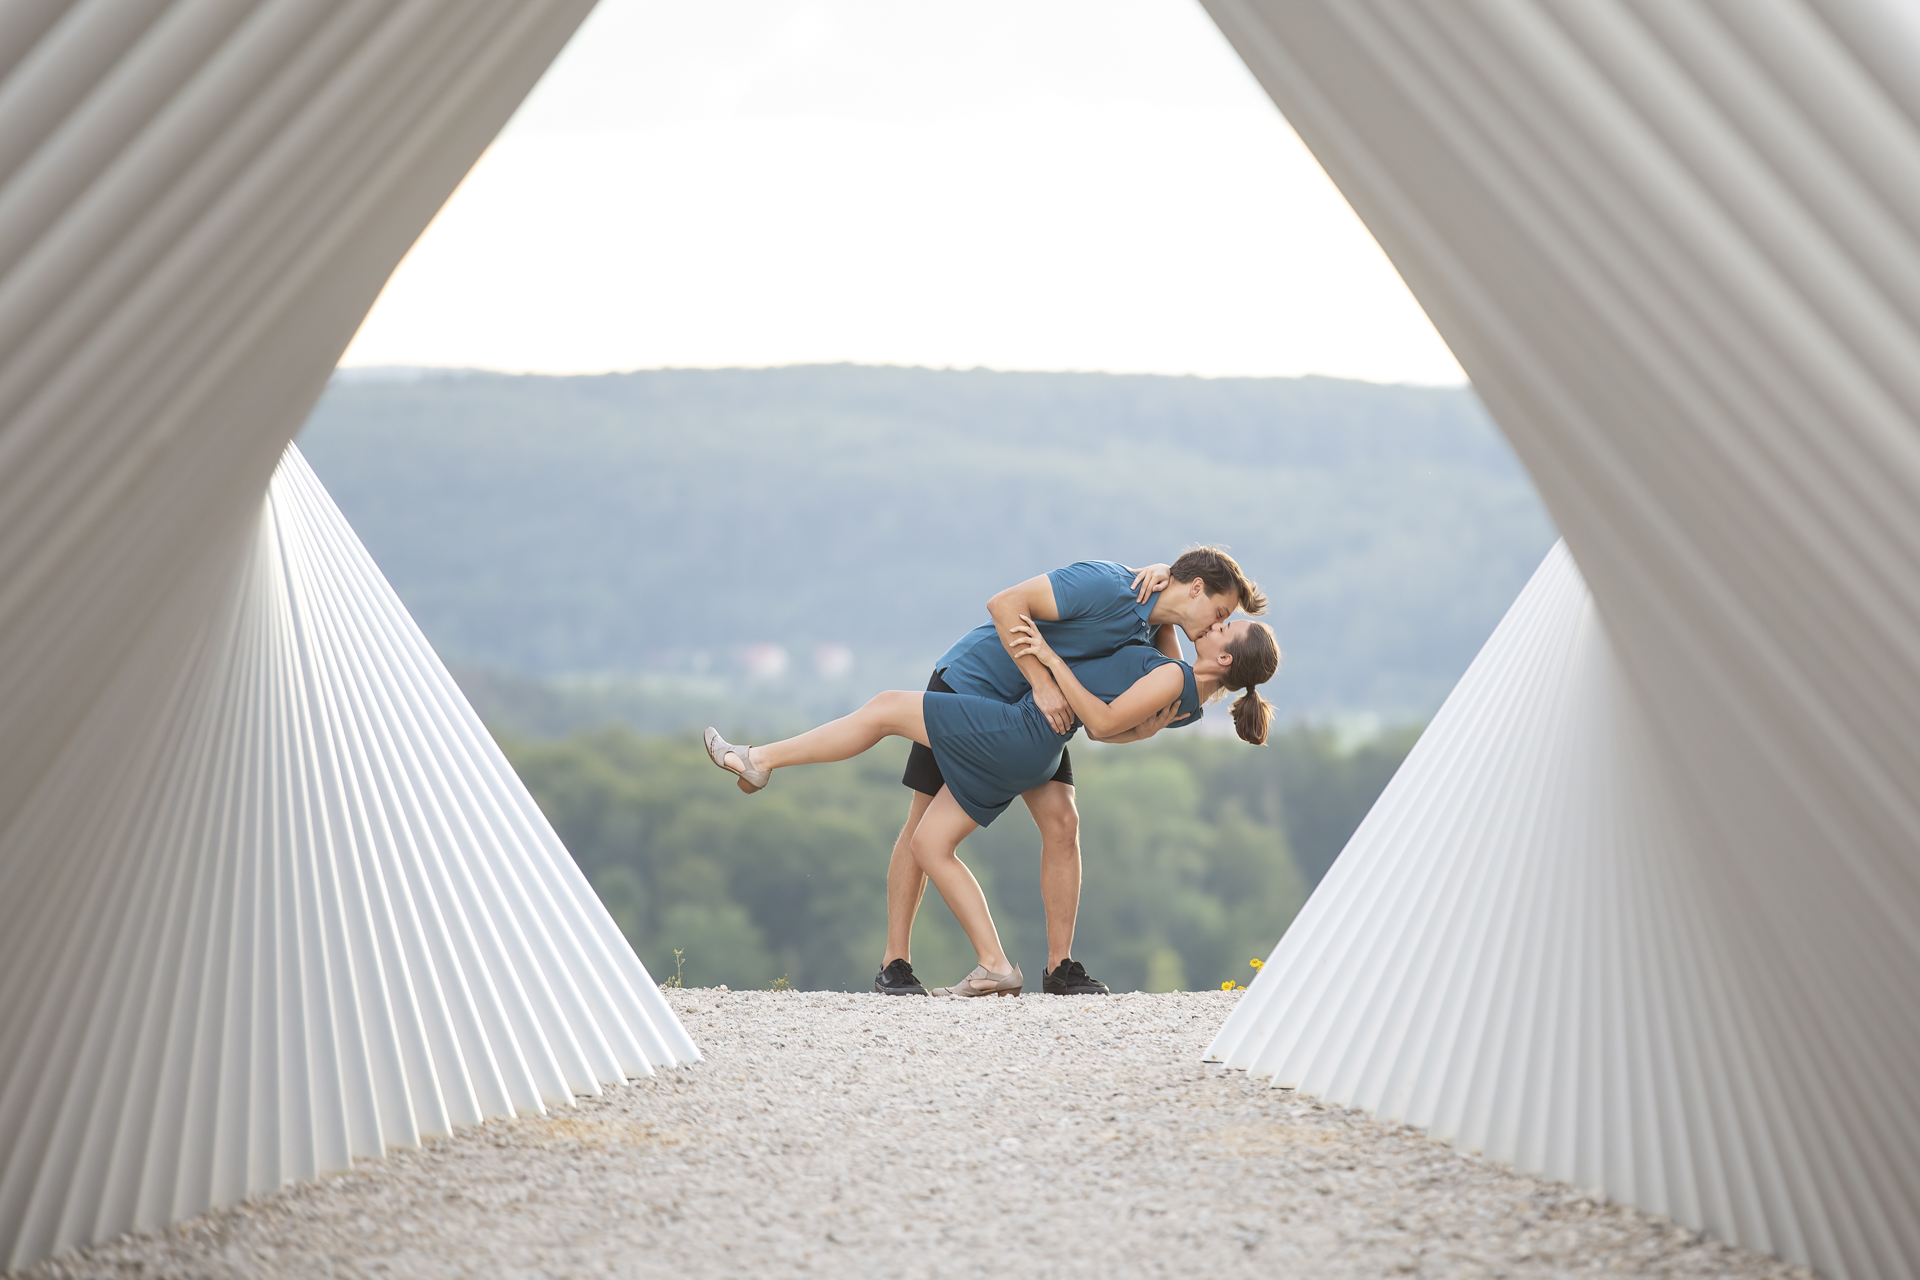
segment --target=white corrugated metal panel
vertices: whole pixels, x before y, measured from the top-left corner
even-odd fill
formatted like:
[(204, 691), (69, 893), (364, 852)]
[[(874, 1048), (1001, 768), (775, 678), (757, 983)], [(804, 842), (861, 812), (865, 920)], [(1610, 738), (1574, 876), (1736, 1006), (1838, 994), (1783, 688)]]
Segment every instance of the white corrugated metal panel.
[(699, 1055), (623, 937), (297, 451), (290, 447), (226, 590), (192, 630), (185, 670), (166, 676), (162, 714), (133, 736), (124, 713), (159, 674), (135, 662), (121, 668), (0, 844), (0, 1036), (13, 1048), (0, 1074), (0, 1131), (10, 1135), (0, 1175), (0, 1230), (15, 1263), (133, 1226), (154, 1226), (483, 1119), (538, 1110)]
[(1228, 1059), (1422, 1125), (1538, 1172), (1569, 1178), (1842, 1276), (1891, 1277), (1920, 1273), (1920, 893), (1920, 310), (1920, 29), (1904, 7), (1854, 0), (1615, 0), (1422, 3), (1379, 0), (1208, 0), (1208, 8), (1397, 265), (1533, 474), (1594, 599), (1574, 607), (1572, 567), (1550, 561), (1329, 877), (1220, 1039)]
[(587, 3), (96, 0), (0, 10), (0, 1135), (0, 1267), (137, 1225), (160, 1224), (485, 1117), (539, 1108), (698, 1053), (321, 488), (288, 445), (386, 276), (577, 24)]

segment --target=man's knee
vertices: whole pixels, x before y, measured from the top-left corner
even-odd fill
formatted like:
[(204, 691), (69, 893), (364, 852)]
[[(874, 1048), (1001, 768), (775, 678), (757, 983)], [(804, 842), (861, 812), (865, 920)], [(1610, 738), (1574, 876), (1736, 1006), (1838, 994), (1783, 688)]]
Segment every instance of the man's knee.
[(1049, 783), (1027, 795), (1030, 813), (1040, 833), (1044, 849), (1053, 850), (1077, 848), (1079, 820), (1072, 787), (1059, 783)]
[(1076, 812), (1069, 810), (1064, 814), (1054, 817), (1039, 825), (1043, 850), (1064, 852), (1078, 848), (1078, 817)]

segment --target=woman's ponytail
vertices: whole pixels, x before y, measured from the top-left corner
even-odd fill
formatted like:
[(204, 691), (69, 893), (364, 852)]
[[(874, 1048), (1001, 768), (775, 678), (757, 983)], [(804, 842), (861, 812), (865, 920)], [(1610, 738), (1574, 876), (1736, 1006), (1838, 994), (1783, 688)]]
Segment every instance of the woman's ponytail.
[(1258, 694), (1256, 686), (1272, 678), (1279, 666), (1281, 655), (1271, 627), (1255, 622), (1227, 650), (1232, 660), (1224, 679), (1226, 689), (1244, 691), (1231, 708), (1237, 735), (1252, 745), (1265, 745), (1273, 716), (1273, 706)]
[(1272, 705), (1252, 689), (1247, 689), (1232, 705), (1232, 716), (1238, 736), (1252, 745), (1264, 745), (1267, 739), (1273, 711)]

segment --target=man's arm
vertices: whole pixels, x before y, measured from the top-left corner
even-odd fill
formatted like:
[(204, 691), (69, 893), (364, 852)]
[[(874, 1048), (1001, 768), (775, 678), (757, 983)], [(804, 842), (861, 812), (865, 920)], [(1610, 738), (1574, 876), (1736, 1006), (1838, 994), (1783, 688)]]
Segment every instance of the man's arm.
[(1151, 738), (1162, 728), (1174, 720), (1179, 710), (1180, 701), (1176, 699), (1152, 717), (1131, 729), (1109, 737), (1093, 739), (1105, 743), (1120, 744), (1141, 741)]
[(1065, 697), (1043, 663), (1033, 656), (1012, 656), (1011, 628), (1021, 623), (1023, 616), (1057, 622), (1059, 615), (1050, 576), (1043, 574), (1001, 591), (989, 600), (987, 608), (999, 638), (1023, 676), (1033, 688), (1036, 704), (1057, 734), (1067, 734), (1075, 717)]

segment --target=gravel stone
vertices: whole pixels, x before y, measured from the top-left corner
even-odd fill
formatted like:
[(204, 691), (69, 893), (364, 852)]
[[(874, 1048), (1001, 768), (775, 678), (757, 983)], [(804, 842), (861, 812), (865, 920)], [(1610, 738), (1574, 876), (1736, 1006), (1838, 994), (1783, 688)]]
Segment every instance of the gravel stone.
[(1199, 1060), (1237, 994), (1220, 992), (944, 1001), (842, 993), (669, 991), (706, 1059), (546, 1115), (494, 1122), (165, 1230), (129, 1235), (28, 1269), (29, 1277), (300, 1277), (493, 1276), (1278, 1277), (1811, 1277), (1811, 1273), (1568, 1186), (1541, 1182), (1491, 1162)]

